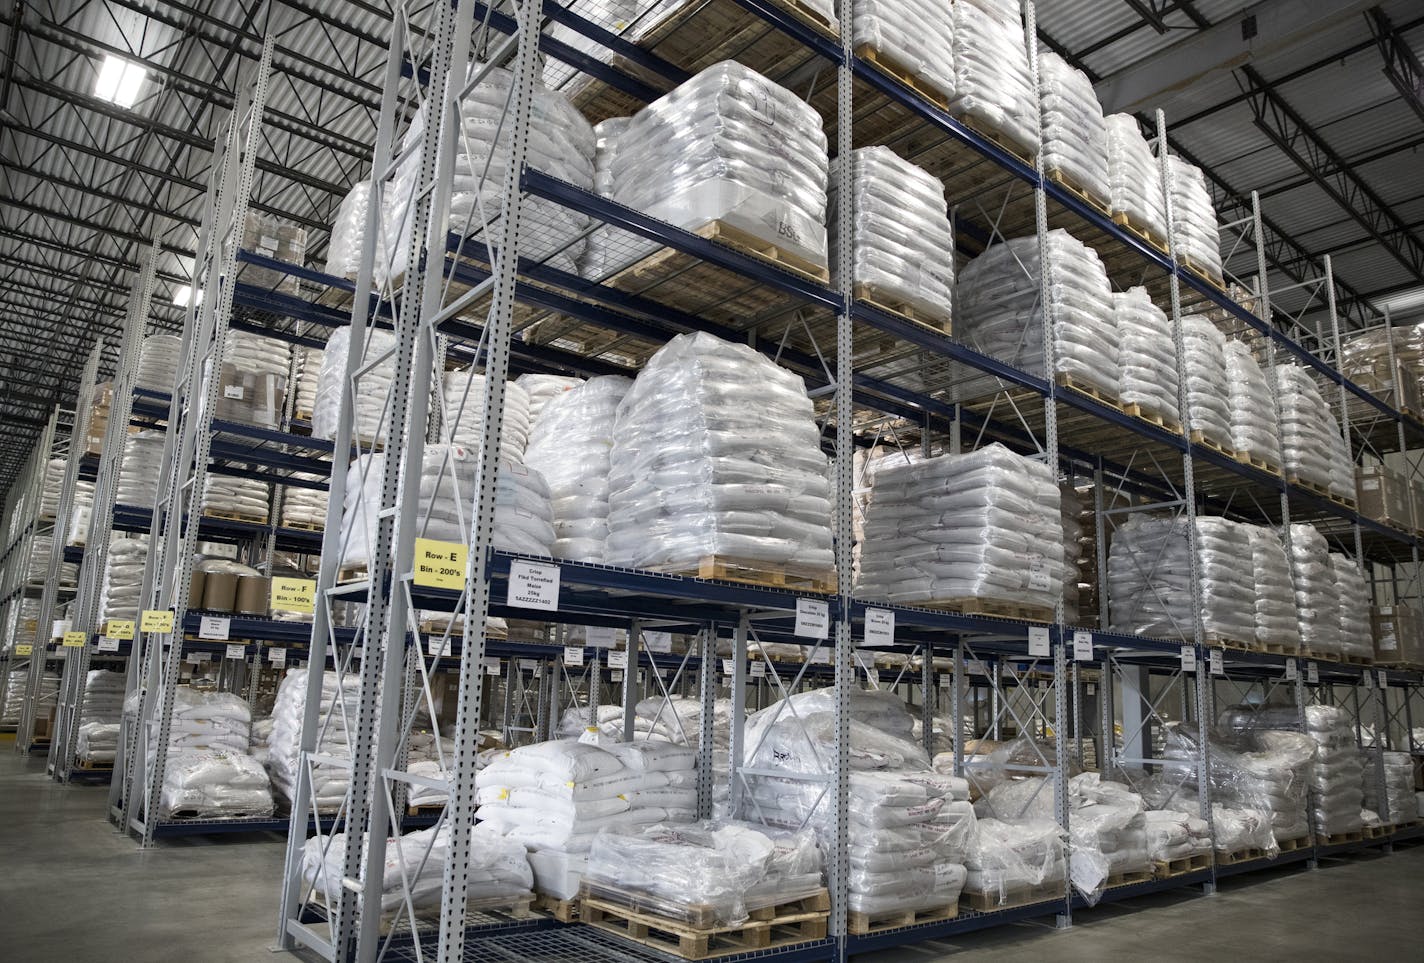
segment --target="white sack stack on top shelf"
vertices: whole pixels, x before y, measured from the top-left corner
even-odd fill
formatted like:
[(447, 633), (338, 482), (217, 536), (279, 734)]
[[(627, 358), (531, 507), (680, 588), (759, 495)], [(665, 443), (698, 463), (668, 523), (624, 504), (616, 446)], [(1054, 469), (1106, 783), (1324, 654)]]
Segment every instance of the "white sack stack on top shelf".
[(1340, 597), (1326, 539), (1310, 524), (1294, 523), (1290, 527), (1289, 551), (1301, 650), (1309, 654), (1338, 655), (1341, 651)]
[(951, 109), (956, 115), (970, 118), (982, 129), (1005, 136), (1030, 157), (1039, 151), (1039, 103), (1031, 74), (1019, 6), (1015, 0), (958, 0), (953, 4), (954, 18), (953, 28), (955, 87)]
[[(368, 329), (361, 367), (380, 359), (360, 375), (354, 397), (353, 443), (359, 440), (368, 446), (371, 441), (385, 442), (390, 420), (388, 400), (395, 374), (395, 355), (396, 339), (393, 332), (380, 329)], [(312, 436), (332, 440), (336, 433), (347, 362), (351, 349), (351, 328), (342, 326), (332, 333), (321, 359), (316, 397), (312, 413)]]
[(1137, 405), (1144, 414), (1157, 416), (1167, 422), (1181, 425), (1178, 389), (1179, 383), (1171, 322), (1164, 312), (1154, 304), (1145, 288), (1134, 287), (1125, 292), (1113, 294), (1114, 322), (1118, 334), (1121, 383), (1119, 398), (1124, 405)]
[(602, 564), (608, 532), (610, 462), (618, 406), (633, 384), (631, 380), (618, 376), (597, 377), (552, 399), (545, 407), (524, 453), (525, 465), (540, 472), (550, 489), (556, 539), (551, 549), (554, 557)]
[[(295, 798), (295, 788), (300, 778), (305, 778), (300, 753), (300, 740), (307, 693), (307, 668), (299, 668), (288, 671), (279, 685), (273, 710), (268, 760), (272, 783), (281, 796), (290, 802)], [(359, 675), (326, 671), (323, 675), (318, 719), (322, 721), (321, 736), (315, 752), (339, 759), (349, 758), (351, 752), (348, 725), (354, 726), (360, 699), (361, 681)], [(317, 761), (311, 764), (313, 786), (312, 803), (324, 812), (332, 811), (342, 802), (349, 787), (350, 767)]]
[(695, 572), (709, 558), (752, 567), (783, 566), (824, 578), (833, 566), (830, 532), (831, 492), (827, 460), (803, 381), (750, 348), (698, 333), (677, 336), (651, 358), (620, 405), (611, 457), (607, 559), (610, 564)]
[(116, 504), (140, 509), (151, 510), (155, 502), (162, 468), (165, 437), (163, 432), (155, 430), (147, 430), (126, 436), (123, 459), (116, 486)]
[[(449, 443), (478, 451), (482, 440), (486, 378), (472, 369), (446, 372), (442, 384), (443, 398), (442, 439)], [(528, 393), (515, 381), (506, 381), (501, 426), (501, 457), (515, 463), (522, 463), (531, 425)]]
[(583, 379), (574, 377), (542, 374), (522, 374), (515, 380), (528, 394), (531, 432), (547, 404), (555, 397), (583, 383)]
[[(950, 321), (954, 272), (952, 255), (953, 244), (942, 183), (920, 168), (900, 158), (888, 148), (877, 146), (857, 149), (852, 153), (853, 275), (858, 295), (893, 309), (907, 308), (917, 319), (932, 323)], [(830, 221), (835, 223), (837, 205), (838, 159), (831, 164)], [(838, 264), (840, 239), (832, 231), (831, 264)]]
[(1148, 233), (1165, 248), (1167, 240), (1167, 221), (1160, 165), (1150, 145), (1142, 135), (1137, 120), (1129, 114), (1114, 114), (1105, 117), (1112, 215), (1125, 217), (1138, 231)]
[[(601, 223), (589, 236), (579, 263), (579, 272), (583, 277), (600, 281), (614, 274), (628, 262), (630, 256), (618, 250), (617, 229)], [(600, 197), (611, 198), (613, 190), (612, 165), (622, 136), (631, 121), (627, 116), (607, 119), (595, 125), (594, 190)], [(534, 377), (550, 377), (535, 375), (524, 375), (518, 380)], [(561, 25), (552, 25), (548, 30), (560, 29)], [(546, 70), (556, 62), (549, 60), (546, 66)]]
[[(1041, 262), (1038, 237), (1028, 236), (993, 245), (959, 272), (955, 322), (960, 338), (972, 347), (1036, 376), (1045, 377), (1043, 333), (1044, 311), (1040, 288)], [(1051, 280), (1048, 309), (1053, 319), (1054, 374), (1063, 374), (1117, 398), (1121, 387), (1118, 340), (1111, 289), (1106, 272), (1096, 252), (1062, 229), (1053, 229), (1046, 238)], [(976, 379), (962, 390), (965, 395), (994, 393), (997, 381), (986, 378)]]
[(913, 77), (923, 92), (944, 104), (954, 99), (956, 80), (954, 65), (954, 15), (951, 3), (936, 3), (931, 0), (854, 0), (852, 8), (853, 44), (858, 53), (866, 46), (874, 51), (876, 63), (894, 68), (896, 75)]
[(1240, 453), (1244, 453), (1278, 470), (1282, 465), (1282, 453), (1270, 378), (1253, 356), (1249, 348), (1242, 341), (1227, 340), (1224, 359), (1226, 378), (1229, 394), (1231, 448)]
[(128, 538), (115, 533), (110, 536), (105, 570), (102, 577), (99, 601), (100, 621), (122, 620), (137, 621), (141, 601), (140, 597), (147, 556), (147, 535), (142, 533)]
[(613, 200), (681, 228), (696, 231), (715, 222), (768, 244), (811, 268), (826, 268), (827, 143), (819, 115), (801, 99), (739, 63), (728, 60), (709, 67), (635, 114), (622, 136), (623, 145), (637, 144), (637, 150), (620, 149), (612, 160)]
[(1168, 157), (1169, 185), (1173, 202), (1173, 225), (1177, 258), (1185, 261), (1206, 277), (1220, 282), (1223, 276), (1217, 216), (1201, 170), (1173, 155)]
[(979, 599), (1051, 608), (1062, 593), (1065, 574), (1060, 495), (1053, 472), (1040, 462), (1016, 454), (997, 443), (967, 454), (940, 456), (909, 464), (891, 461), (876, 474), (874, 498), (867, 511), (858, 596), (910, 605)]
[(1371, 596), (1363, 573), (1356, 561), (1341, 553), (1330, 552), (1329, 559), (1339, 600), (1338, 615), (1340, 634), (1340, 654), (1372, 660), (1374, 651), (1370, 625), (1370, 608)]
[(1181, 320), (1184, 351), (1184, 373), (1186, 381), (1186, 399), (1188, 420), (1191, 431), (1198, 432), (1205, 441), (1225, 450), (1232, 450), (1232, 431), (1231, 394), (1228, 385), (1226, 365), (1226, 337), (1206, 316), (1192, 315)]
[(140, 355), (134, 377), (134, 387), (169, 395), (173, 392), (182, 353), (182, 340), (179, 336), (156, 334), (145, 337), (140, 348)]
[(1041, 47), (1039, 54), (1039, 87), (1042, 99), (1044, 170), (1061, 175), (1062, 179), (1107, 207), (1111, 196), (1108, 162), (1107, 130), (1102, 109), (1091, 82), (1083, 72), (1071, 66), (1059, 54)]
[(1353, 481), (1353, 463), (1347, 450), (1335, 415), (1322, 396), (1313, 376), (1305, 368), (1292, 364), (1280, 364), (1276, 368), (1284, 466), (1287, 476), (1324, 489), (1339, 497), (1353, 499), (1356, 494)]
[(1273, 528), (1249, 525), (1244, 527), (1250, 542), (1254, 585), (1255, 641), (1265, 646), (1283, 646), (1287, 652), (1296, 653), (1300, 647), (1300, 627), (1296, 612), (1295, 595), (1290, 562), (1280, 531)]
[[(374, 199), (371, 180), (363, 180), (354, 185), (339, 205), (330, 232), (324, 271), (329, 275), (355, 280), (359, 272), (363, 241), (367, 232), (367, 220), (370, 206)], [(381, 226), (383, 219), (378, 216), (376, 221), (374, 265), (379, 266), (386, 262), (384, 238)], [(299, 406), (299, 410), (311, 411), (310, 407), (304, 409)]]
[(82, 547), (86, 542), (91, 517), (95, 487), (94, 483), (76, 478), (73, 500), (73, 509), (70, 516), (66, 538), (66, 545)]

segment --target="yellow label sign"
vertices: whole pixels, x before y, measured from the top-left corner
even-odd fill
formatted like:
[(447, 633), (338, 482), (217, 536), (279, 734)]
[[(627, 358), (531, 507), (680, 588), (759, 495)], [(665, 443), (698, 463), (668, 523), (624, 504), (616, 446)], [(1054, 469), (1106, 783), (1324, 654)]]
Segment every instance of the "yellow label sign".
[(465, 587), (468, 555), (468, 547), (464, 544), (416, 537), (414, 548), (414, 565), (413, 582), (419, 586), (446, 589), (461, 590)]
[(14, 652), (17, 657), (27, 657), (33, 654), (33, 646), (29, 644), (17, 644), (14, 648)]
[(114, 620), (107, 623), (105, 634), (107, 638), (118, 640), (133, 640), (135, 630), (135, 623), (130, 620)]
[(145, 633), (171, 634), (174, 629), (174, 613), (170, 610), (145, 610), (141, 612), (140, 625), (140, 630)]
[(314, 613), (315, 607), (316, 581), (283, 577), (274, 577), (271, 582), (271, 592), (270, 601), (272, 610), (307, 614)]
[(81, 648), (85, 646), (87, 642), (87, 633), (80, 631), (69, 631), (64, 634), (62, 642), (63, 647), (70, 647)]

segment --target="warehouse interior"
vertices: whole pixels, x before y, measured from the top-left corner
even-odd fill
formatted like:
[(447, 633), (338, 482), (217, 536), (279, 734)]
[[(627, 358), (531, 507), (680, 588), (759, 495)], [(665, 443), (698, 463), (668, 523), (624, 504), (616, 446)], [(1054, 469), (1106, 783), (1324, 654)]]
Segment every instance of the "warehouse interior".
[[(10, 959), (794, 961), (1079, 958), (1413, 954), (1424, 857), (1424, 281), (1424, 10), (1411, 0), (449, 0), (15, 0), (0, 11), (0, 766), (0, 930)], [(51, 910), (99, 878), (93, 929)]]

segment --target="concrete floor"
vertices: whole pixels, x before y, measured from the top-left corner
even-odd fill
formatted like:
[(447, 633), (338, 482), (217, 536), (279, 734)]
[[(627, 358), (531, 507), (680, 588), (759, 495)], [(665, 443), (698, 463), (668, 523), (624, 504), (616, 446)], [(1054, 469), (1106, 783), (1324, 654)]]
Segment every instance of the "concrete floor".
[[(269, 950), (275, 930), (277, 884), (283, 857), (282, 840), (272, 835), (169, 841), (143, 853), (104, 820), (104, 788), (58, 787), (44, 775), (43, 760), (18, 758), (7, 740), (0, 745), (0, 959), (8, 963), (90, 963), (96, 961), (159, 963), (233, 963), (296, 958), (274, 956)], [(1167, 892), (1076, 914), (1073, 928), (1059, 932), (1044, 924), (1029, 923), (862, 957), (869, 963), (932, 963), (939, 960), (1013, 960), (1037, 958), (1056, 961), (1252, 959), (1417, 960), (1424, 921), (1424, 846), (1409, 845), (1390, 856), (1376, 855), (1329, 861), (1313, 872), (1300, 865), (1227, 879), (1215, 897)]]

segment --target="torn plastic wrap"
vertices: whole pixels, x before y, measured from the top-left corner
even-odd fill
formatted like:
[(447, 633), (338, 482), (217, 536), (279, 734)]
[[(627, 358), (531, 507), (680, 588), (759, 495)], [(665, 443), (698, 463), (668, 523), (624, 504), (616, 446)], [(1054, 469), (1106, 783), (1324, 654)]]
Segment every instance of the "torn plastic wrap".
[[(1309, 834), (1307, 800), (1311, 770), (1315, 756), (1315, 741), (1304, 734), (1271, 730), (1268, 736), (1259, 731), (1227, 732), (1213, 729), (1211, 734), (1208, 757), (1211, 799), (1229, 808), (1253, 811), (1268, 815), (1271, 832), (1276, 842), (1296, 839)], [(1172, 726), (1167, 729), (1164, 757), (1196, 766), (1196, 735), (1180, 726)], [(1194, 772), (1188, 775), (1188, 783), (1194, 786), (1198, 776)]]
[(1030, 157), (1039, 152), (1039, 118), (1038, 93), (1034, 87), (1017, 4), (992, 2), (988, 0), (961, 0), (953, 4), (954, 18), (953, 32), (955, 80), (954, 97), (950, 105), (953, 114), (970, 118), (981, 127), (1006, 137)]
[(1159, 163), (1150, 145), (1142, 135), (1137, 120), (1132, 115), (1119, 113), (1106, 116), (1107, 143), (1111, 210), (1114, 216), (1124, 216), (1131, 225), (1153, 237), (1165, 248), (1167, 239), (1167, 223), (1164, 194)]
[(1262, 707), (1238, 706), (1229, 708), (1222, 713), (1220, 725), (1234, 729), (1258, 731), (1257, 740), (1269, 740), (1268, 730), (1302, 731), (1317, 743), (1310, 774), (1309, 799), (1313, 827), (1318, 833), (1337, 834), (1360, 831), (1361, 825), (1361, 776), (1364, 769), (1352, 721), (1348, 713), (1336, 706), (1314, 705), (1306, 706), (1303, 711), (1292, 705)]
[(1290, 561), (1287, 555), (1281, 533), (1273, 528), (1250, 525), (1244, 527), (1250, 542), (1255, 598), (1254, 607), (1255, 641), (1264, 645), (1278, 645), (1293, 653), (1299, 650), (1301, 640)]
[(1229, 395), (1231, 447), (1239, 453), (1245, 453), (1278, 469), (1282, 462), (1281, 446), (1270, 379), (1254, 358), (1246, 345), (1236, 340), (1227, 340), (1224, 358)]
[[(1031, 374), (1045, 378), (1042, 328), (1044, 313), (1040, 285), (1042, 271), (1038, 237), (1030, 236), (995, 244), (959, 272), (955, 322), (958, 336), (972, 347)], [(1053, 320), (1055, 371), (1117, 398), (1120, 388), (1119, 351), (1112, 296), (1106, 272), (1096, 253), (1062, 229), (1053, 229), (1046, 238), (1047, 256), (1051, 265), (1048, 305)], [(988, 377), (969, 381), (959, 389), (964, 397), (993, 393), (1000, 382)]]
[(1051, 608), (1062, 594), (1065, 575), (1060, 493), (1053, 472), (1040, 461), (1019, 456), (996, 442), (968, 454), (940, 456), (911, 463), (891, 463), (877, 473), (874, 498), (866, 513), (857, 595), (911, 605), (966, 599), (983, 599)]
[[(361, 441), (368, 446), (373, 440), (384, 443), (391, 418), (388, 401), (395, 374), (395, 357), (396, 339), (393, 332), (369, 328), (366, 333), (366, 349), (363, 360), (372, 364), (359, 376), (353, 398), (353, 442)], [(335, 437), (348, 357), (351, 347), (351, 328), (339, 327), (331, 334), (321, 360), (315, 404), (312, 410), (312, 436), (329, 440)]]
[(1294, 523), (1290, 526), (1289, 553), (1301, 649), (1308, 654), (1339, 654), (1341, 650), (1340, 613), (1341, 601), (1327, 541), (1311, 524)]
[[(886, 147), (857, 148), (852, 155), (853, 235), (852, 255), (854, 283), (872, 300), (892, 308), (909, 307), (917, 318), (933, 322), (949, 322), (954, 281), (953, 248), (943, 184), (922, 169), (906, 161)], [(839, 159), (831, 163), (830, 220), (835, 223)], [(838, 264), (839, 239), (832, 234), (831, 264)]]
[[(1055, 821), (1036, 819), (1008, 822), (995, 818), (981, 818), (966, 861), (965, 891), (990, 897), (997, 904), (1007, 903), (1025, 891), (1063, 883), (1067, 870), (1066, 849), (1061, 828)], [(1052, 898), (1053, 894), (1044, 892), (1043, 899)]]
[(1102, 108), (1089, 78), (1054, 52), (1041, 47), (1038, 55), (1039, 85), (1042, 105), (1044, 170), (1059, 175), (1070, 185), (1085, 193), (1106, 207), (1111, 195), (1108, 161), (1107, 130)]
[(1372, 660), (1374, 651), (1370, 625), (1370, 609), (1371, 595), (1363, 573), (1356, 561), (1341, 553), (1329, 552), (1329, 559), (1339, 601), (1338, 614), (1340, 633), (1340, 654)]
[(1178, 259), (1184, 259), (1206, 277), (1222, 281), (1222, 264), (1217, 216), (1201, 170), (1175, 156), (1168, 156), (1169, 186), (1173, 201), (1174, 216), (1172, 225)]
[(708, 558), (754, 565), (793, 565), (807, 573), (829, 573), (833, 565), (829, 527), (831, 491), (827, 459), (820, 447), (820, 433), (803, 380), (750, 348), (701, 333), (677, 336), (651, 358), (619, 406), (610, 460), (607, 559), (613, 565), (695, 571)]
[(1113, 294), (1114, 323), (1118, 333), (1121, 386), (1119, 396), (1124, 405), (1137, 405), (1145, 414), (1154, 415), (1170, 423), (1181, 424), (1176, 355), (1170, 320), (1152, 301), (1146, 289), (1134, 286), (1126, 292)]

